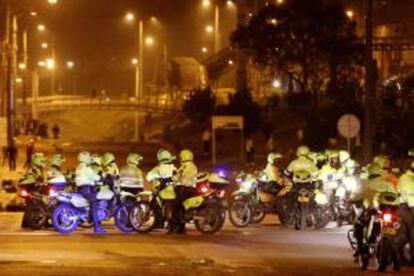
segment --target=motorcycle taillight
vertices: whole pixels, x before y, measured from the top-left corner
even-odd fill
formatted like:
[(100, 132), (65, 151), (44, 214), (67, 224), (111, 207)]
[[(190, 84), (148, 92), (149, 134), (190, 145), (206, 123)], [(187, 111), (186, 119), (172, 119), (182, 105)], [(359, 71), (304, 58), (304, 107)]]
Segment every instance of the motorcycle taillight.
[(209, 185), (207, 184), (202, 184), (198, 186), (198, 191), (203, 194), (208, 192), (209, 190)]
[(53, 188), (49, 188), (49, 193), (48, 191), (49, 197), (57, 197), (57, 193), (55, 189)]
[(393, 219), (393, 215), (390, 213), (385, 213), (382, 215), (382, 219), (384, 223), (391, 223)]
[(24, 198), (30, 197), (28, 196), (30, 195), (29, 192), (27, 190), (23, 189), (22, 191), (21, 189), (20, 196)]

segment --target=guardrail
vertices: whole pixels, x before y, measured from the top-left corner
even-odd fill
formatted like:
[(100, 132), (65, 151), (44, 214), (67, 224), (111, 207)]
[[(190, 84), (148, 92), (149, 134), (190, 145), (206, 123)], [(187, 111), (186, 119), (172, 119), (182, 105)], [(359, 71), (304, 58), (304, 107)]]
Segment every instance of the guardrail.
[[(158, 96), (149, 96), (137, 98), (132, 97), (130, 98), (92, 98), (84, 96), (52, 96), (38, 97), (36, 100), (36, 108), (38, 112), (47, 111), (70, 110), (78, 109), (83, 110), (100, 110), (104, 109), (136, 111), (145, 112), (158, 112), (162, 113), (169, 112), (177, 112), (181, 111), (182, 105), (185, 99), (185, 96), (177, 97), (173, 97), (169, 95), (160, 95)], [(33, 100), (29, 97), (26, 101), (27, 104), (32, 104)], [(17, 105), (22, 105), (23, 103), (22, 99), (17, 99)]]

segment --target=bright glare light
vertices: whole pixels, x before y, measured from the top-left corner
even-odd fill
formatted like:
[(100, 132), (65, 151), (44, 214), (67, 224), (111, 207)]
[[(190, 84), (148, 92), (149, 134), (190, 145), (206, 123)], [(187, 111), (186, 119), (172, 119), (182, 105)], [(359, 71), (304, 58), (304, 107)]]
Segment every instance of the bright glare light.
[(228, 60), (228, 64), (231, 65), (234, 63), (233, 60), (229, 59), (231, 60)]
[(39, 61), (38, 64), (38, 66), (43, 67), (47, 66), (45, 65), (47, 64), (43, 61)]
[(135, 15), (131, 12), (129, 12), (125, 15), (125, 19), (127, 22), (131, 22), (135, 20)]
[(46, 60), (46, 66), (49, 70), (53, 70), (55, 67), (55, 60), (51, 58), (50, 58)]
[(46, 28), (45, 25), (41, 24), (40, 23), (37, 27), (38, 31), (42, 31), (40, 32), (45, 31)]
[(205, 29), (207, 31), (205, 32), (211, 33), (215, 30), (214, 29), (212, 25), (207, 25)]
[(202, 47), (201, 51), (204, 53), (207, 53), (208, 52), (208, 48), (206, 47)]
[(37, 16), (37, 12), (33, 11), (31, 13), (30, 11), (30, 16), (34, 17)]
[(26, 64), (24, 63), (20, 63), (19, 62), (18, 67), (20, 70), (25, 70), (26, 68)]
[(138, 59), (137, 58), (133, 58), (131, 61), (131, 62), (133, 65), (137, 65), (138, 63)]
[(276, 79), (274, 81), (273, 79), (272, 86), (272, 87), (278, 89), (276, 88), (281, 88), (281, 84), (280, 80)]
[(58, 0), (48, 0), (48, 3), (52, 5), (54, 5), (58, 3)]
[(202, 2), (202, 6), (206, 8), (210, 7), (211, 3), (211, 1), (209, 0), (203, 0)]
[(74, 68), (75, 64), (73, 61), (67, 61), (67, 63), (66, 63), (68, 68), (70, 69)]
[(234, 7), (234, 2), (230, 0), (228, 0), (226, 3), (228, 7)]
[(153, 37), (149, 36), (145, 38), (145, 44), (148, 46), (152, 46), (154, 44), (154, 40)]
[(270, 24), (275, 25), (277, 24), (277, 20), (274, 18), (270, 20)]
[(281, 4), (284, 3), (284, 0), (277, 0), (277, 4)]
[(19, 78), (19, 77), (15, 79), (16, 83), (22, 83), (23, 82), (22, 78)]
[(49, 43), (44, 42), (41, 44), (41, 48), (46, 49), (47, 49), (49, 45), (47, 44)]
[(353, 19), (354, 15), (354, 12), (352, 10), (348, 10), (347, 9), (346, 14), (349, 19)]

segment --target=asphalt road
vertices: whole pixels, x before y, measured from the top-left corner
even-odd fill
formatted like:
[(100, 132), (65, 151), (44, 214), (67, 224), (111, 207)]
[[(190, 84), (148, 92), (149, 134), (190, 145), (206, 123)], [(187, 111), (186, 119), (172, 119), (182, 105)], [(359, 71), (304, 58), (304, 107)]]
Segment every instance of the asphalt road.
[[(187, 235), (167, 235), (162, 231), (145, 235), (135, 234), (120, 234), (110, 225), (106, 225), (109, 235), (93, 235), (91, 229), (83, 229), (71, 235), (61, 235), (49, 230), (29, 231), (19, 229), (19, 217), (15, 215), (10, 216), (3, 213), (0, 217), (0, 275), (161, 275), (313, 275), (375, 275), (374, 266), (369, 273), (360, 273), (353, 261), (346, 237), (347, 227), (339, 229), (333, 228), (316, 231), (299, 232), (279, 226), (274, 223), (275, 219), (270, 217), (263, 224), (244, 229), (237, 229), (227, 224), (223, 231), (213, 236), (203, 236), (190, 227)], [(414, 270), (403, 269), (403, 273), (414, 275)]]

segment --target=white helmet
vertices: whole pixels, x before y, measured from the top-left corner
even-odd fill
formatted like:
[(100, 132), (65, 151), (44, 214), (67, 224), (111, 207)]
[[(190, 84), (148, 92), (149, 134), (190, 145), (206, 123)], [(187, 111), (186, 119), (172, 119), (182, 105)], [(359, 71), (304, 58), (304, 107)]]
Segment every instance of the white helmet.
[(350, 159), (350, 155), (348, 151), (342, 150), (340, 151), (339, 152), (339, 158), (341, 163), (343, 164)]
[(90, 164), (92, 160), (91, 154), (89, 152), (83, 151), (78, 154), (78, 161), (81, 163), (85, 163)]
[(175, 160), (175, 156), (172, 155), (169, 151), (164, 149), (160, 149), (157, 154), (157, 158), (160, 163), (169, 163)]

